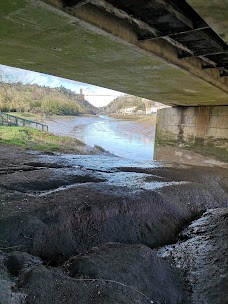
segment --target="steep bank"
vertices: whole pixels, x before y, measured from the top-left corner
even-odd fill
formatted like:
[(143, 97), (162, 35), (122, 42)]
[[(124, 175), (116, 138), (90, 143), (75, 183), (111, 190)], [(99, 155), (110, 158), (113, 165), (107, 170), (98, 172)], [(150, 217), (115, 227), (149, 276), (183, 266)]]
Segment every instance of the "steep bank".
[(160, 256), (171, 259), (172, 263), (185, 274), (184, 278), (186, 291), (192, 303), (217, 303), (224, 304), (228, 303), (228, 280), (227, 282), (228, 266), (227, 252), (228, 248), (228, 207), (225, 208), (209, 209), (201, 218), (195, 221), (180, 233), (179, 237), (180, 241), (176, 244), (172, 246), (168, 246), (160, 250)]
[[(59, 157), (47, 155), (31, 154), (12, 147), (10, 154), (1, 146), (0, 161), (2, 169), (0, 176), (0, 223), (1, 271), (0, 284), (5, 304), (11, 303), (9, 299), (14, 298), (14, 303), (76, 303), (143, 303), (198, 303), (189, 291), (189, 280), (184, 267), (176, 268), (169, 259), (157, 256), (157, 248), (172, 243), (178, 243), (179, 233), (192, 221), (200, 217), (209, 208), (220, 210), (228, 206), (228, 173), (227, 169), (184, 166), (174, 167), (168, 164), (163, 166), (159, 163), (147, 164), (127, 161), (113, 157), (83, 156), (72, 155)], [(185, 247), (185, 257), (188, 262), (198, 256), (193, 247)], [(210, 255), (204, 259), (200, 265), (205, 272), (198, 278), (204, 280), (210, 273), (205, 265), (209, 262)], [(221, 255), (216, 267), (223, 270), (226, 256)], [(199, 281), (194, 281), (193, 288), (200, 288)], [(202, 296), (209, 291), (202, 288)], [(223, 229), (222, 225), (217, 227), (222, 234)], [(217, 233), (213, 238), (213, 242), (217, 242)], [(104, 245), (111, 242), (115, 244)]]

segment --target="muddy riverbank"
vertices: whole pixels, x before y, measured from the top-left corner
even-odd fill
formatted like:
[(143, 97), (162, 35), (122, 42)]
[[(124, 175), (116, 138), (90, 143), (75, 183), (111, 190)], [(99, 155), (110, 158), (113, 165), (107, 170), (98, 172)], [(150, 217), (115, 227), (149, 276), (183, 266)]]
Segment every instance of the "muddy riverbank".
[[(5, 146), (0, 146), (0, 173), (0, 304), (16, 303), (43, 304), (70, 303), (90, 304), (99, 303), (142, 303), (227, 303), (227, 277), (228, 271), (227, 250), (228, 169), (213, 167), (212, 168), (165, 164), (157, 162), (144, 163), (109, 156), (67, 155), (58, 156), (41, 154), (11, 147), (8, 153)], [(217, 259), (213, 258), (216, 250), (220, 252)], [(213, 280), (207, 280), (213, 276)]]

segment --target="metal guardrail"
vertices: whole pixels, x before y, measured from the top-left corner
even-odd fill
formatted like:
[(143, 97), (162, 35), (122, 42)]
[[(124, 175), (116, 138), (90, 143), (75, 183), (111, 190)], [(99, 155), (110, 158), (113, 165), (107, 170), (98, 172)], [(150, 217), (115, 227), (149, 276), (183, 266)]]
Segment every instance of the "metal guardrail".
[(15, 126), (32, 127), (43, 131), (47, 131), (48, 133), (48, 126), (44, 124), (22, 118), (6, 113), (0, 111), (0, 125)]

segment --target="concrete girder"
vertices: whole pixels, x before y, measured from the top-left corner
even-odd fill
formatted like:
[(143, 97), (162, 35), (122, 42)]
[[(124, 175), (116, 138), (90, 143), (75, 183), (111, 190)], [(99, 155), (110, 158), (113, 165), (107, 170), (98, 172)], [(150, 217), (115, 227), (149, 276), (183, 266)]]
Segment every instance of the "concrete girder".
[(15, 0), (13, 4), (8, 4), (8, 1), (3, 1), (0, 5), (6, 8), (6, 13), (1, 16), (0, 39), (0, 62), (4, 64), (37, 71), (106, 87), (170, 104), (185, 105), (224, 105), (228, 103), (228, 77), (220, 77), (220, 70), (216, 68), (206, 70), (202, 68), (204, 61), (199, 58), (178, 59), (179, 46), (167, 39), (163, 39), (156, 41), (139, 41), (137, 32), (142, 30), (130, 21), (112, 14), (105, 9), (90, 3), (71, 9), (70, 15), (58, 9), (64, 7), (64, 2), (59, 0), (44, 1), (55, 6), (54, 8), (40, 1), (24, 0)]
[(227, 44), (228, 42), (228, 1), (226, 0), (187, 0), (187, 1), (205, 20), (222, 38)]

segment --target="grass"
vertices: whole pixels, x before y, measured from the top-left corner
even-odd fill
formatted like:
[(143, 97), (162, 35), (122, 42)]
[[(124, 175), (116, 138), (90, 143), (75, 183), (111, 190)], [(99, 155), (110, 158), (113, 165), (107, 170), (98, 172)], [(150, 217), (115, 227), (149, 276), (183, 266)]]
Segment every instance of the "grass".
[(86, 145), (82, 142), (76, 139), (70, 137), (62, 136), (57, 136), (47, 132), (45, 132), (35, 129), (24, 127), (16, 127), (0, 126), (0, 144), (6, 144), (19, 146), (27, 149), (31, 149), (40, 151), (51, 152), (74, 153), (82, 154), (83, 149)]
[(20, 118), (23, 118), (29, 120), (35, 121), (37, 122), (44, 123), (44, 116), (41, 114), (36, 114), (28, 112), (9, 112), (7, 113), (13, 116), (16, 116)]
[[(46, 120), (60, 119), (64, 118), (65, 119), (79, 116), (71, 115), (62, 115), (50, 114), (46, 115), (39, 113), (23, 112), (9, 112), (6, 114), (9, 114), (13, 116), (17, 116), (17, 117), (33, 121), (45, 124), (46, 122)], [(88, 115), (90, 114), (86, 114), (84, 115)]]

